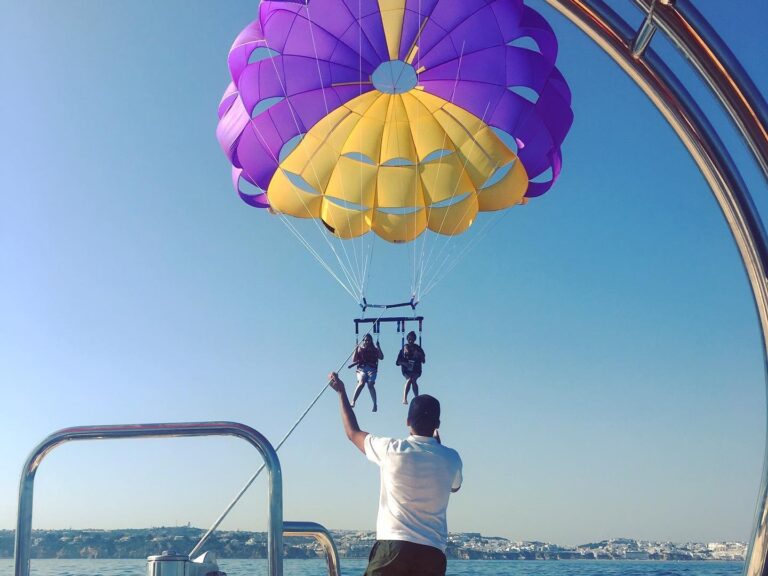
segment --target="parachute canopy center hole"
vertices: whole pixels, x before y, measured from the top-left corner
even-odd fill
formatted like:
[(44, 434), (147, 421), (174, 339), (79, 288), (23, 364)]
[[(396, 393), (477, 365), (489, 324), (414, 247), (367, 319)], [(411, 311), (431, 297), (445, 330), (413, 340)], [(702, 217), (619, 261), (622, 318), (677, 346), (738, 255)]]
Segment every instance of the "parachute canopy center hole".
[(413, 66), (400, 60), (393, 60), (381, 63), (373, 73), (371, 79), (374, 86), (378, 91), (389, 94), (399, 94), (408, 92), (416, 87), (418, 83), (418, 79), (416, 71)]

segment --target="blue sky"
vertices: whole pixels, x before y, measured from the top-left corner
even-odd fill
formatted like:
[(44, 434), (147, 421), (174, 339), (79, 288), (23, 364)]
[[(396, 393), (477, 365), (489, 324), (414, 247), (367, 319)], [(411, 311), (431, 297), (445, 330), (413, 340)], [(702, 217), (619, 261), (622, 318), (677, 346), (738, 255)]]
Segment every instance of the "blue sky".
[[(48, 433), (68, 425), (233, 419), (252, 425), (276, 444), (353, 347), (354, 304), (275, 219), (243, 204), (231, 190), (228, 165), (215, 140), (216, 106), (227, 82), (226, 53), (236, 35), (256, 14), (256, 2), (32, 1), (0, 5), (2, 91), (0, 153), (0, 346), (1, 412), (0, 529), (15, 526), (18, 474), (29, 450)], [(553, 24), (562, 43), (558, 64), (573, 89), (576, 120), (564, 147), (564, 171), (556, 186), (542, 198), (509, 212), (423, 303), (427, 356), (422, 389), (443, 401), (443, 439), (464, 457), (465, 487), (451, 500), (450, 529), (571, 544), (618, 536), (678, 540), (747, 539), (751, 529), (765, 445), (765, 386), (756, 313), (739, 256), (718, 207), (685, 150), (646, 98), (591, 42), (542, 2), (532, 2)], [(231, 438), (74, 444), (55, 451), (39, 468), (34, 527), (131, 527), (187, 523), (208, 526), (260, 464), (254, 450)], [(378, 488), (377, 472), (342, 436), (335, 397), (327, 393), (282, 449), (287, 519), (317, 521), (334, 528), (374, 528)], [(768, 86), (765, 4), (753, 0), (726, 12), (709, 0), (696, 3), (729, 43), (764, 94)], [(359, 413), (362, 428), (385, 436), (405, 433), (400, 374), (392, 363), (400, 340), (391, 330), (381, 337), (385, 356), (379, 381), (380, 413), (371, 416), (365, 395)], [(266, 490), (261, 478), (224, 524), (225, 528), (264, 529)], [(729, 129), (725, 137), (763, 209), (765, 184)], [(384, 293), (390, 279), (381, 269), (371, 282)], [(674, 66), (686, 79), (693, 76), (678, 58)]]

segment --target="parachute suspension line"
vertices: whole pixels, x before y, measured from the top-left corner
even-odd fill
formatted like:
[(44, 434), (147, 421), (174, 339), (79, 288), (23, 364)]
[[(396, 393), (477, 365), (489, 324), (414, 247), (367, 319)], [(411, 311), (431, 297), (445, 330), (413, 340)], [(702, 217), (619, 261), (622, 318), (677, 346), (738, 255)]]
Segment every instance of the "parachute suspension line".
[[(326, 115), (326, 118), (330, 113), (322, 75), (316, 41), (314, 33), (314, 28), (310, 10), (310, 2), (306, 0), (305, 4), (307, 20), (309, 24), (310, 35), (312, 43), (318, 76), (320, 83)], [(354, 242), (351, 243), (355, 264), (354, 270), (358, 271), (360, 269), (356, 246)], [(352, 268), (352, 264), (345, 244), (342, 240), (341, 245), (350, 268)], [(344, 189), (344, 178), (343, 171), (340, 171), (340, 184)], [(349, 212), (345, 210), (348, 227), (350, 224), (350, 217)], [(358, 285), (361, 285), (361, 280), (358, 280)], [(362, 179), (362, 171), (361, 173), (361, 181)]]
[(374, 234), (370, 242), (370, 247), (363, 271), (363, 282), (361, 292), (360, 303), (364, 300), (365, 295), (365, 291), (367, 287), (370, 273), (370, 265), (372, 261), (373, 257), (373, 252), (376, 240), (376, 235)]
[[(399, 130), (391, 130), (388, 135), (391, 141), (392, 133), (394, 133), (395, 139), (396, 149), (401, 151), (399, 135)], [(415, 197), (418, 192), (418, 179), (414, 179), (414, 201), (412, 205), (416, 206)], [(395, 99), (390, 99), (389, 104), (390, 109), (388, 110), (387, 114), (389, 118)], [(405, 69), (403, 67), (394, 82), (395, 86), (396, 85)], [(409, 137), (415, 149), (415, 143), (412, 134)], [(394, 118), (394, 122), (397, 123), (404, 119), (399, 118)], [(416, 224), (415, 219), (413, 223), (412, 231), (415, 232)], [(418, 163), (416, 169), (416, 174), (418, 178)], [(411, 288), (411, 295), (413, 298), (413, 285)], [(407, 115), (407, 111), (405, 111), (406, 119), (408, 119)]]
[[(411, 301), (418, 301), (416, 287), (417, 272), (418, 268), (417, 257), (417, 242), (415, 236), (417, 222), (415, 217), (412, 223), (412, 252), (410, 256), (411, 261), (411, 268), (410, 295)], [(418, 207), (417, 197), (420, 191), (421, 176), (418, 169), (419, 161), (417, 153), (416, 177), (413, 186), (413, 197), (412, 206)], [(413, 133), (409, 131), (409, 137), (414, 150), (417, 149)], [(419, 111), (421, 107), (416, 107), (415, 125), (418, 126)], [(406, 118), (410, 125), (410, 119), (407, 108), (404, 108)], [(403, 68), (395, 81), (397, 83), (405, 69)], [(417, 210), (426, 210), (425, 206)], [(426, 229), (421, 235), (426, 236)], [(398, 141), (398, 150), (399, 148), (399, 139)]]
[[(418, 166), (419, 159), (417, 153), (416, 158), (417, 164), (416, 175), (413, 186), (413, 199), (412, 206), (418, 206), (417, 201), (417, 196), (419, 193), (419, 188), (420, 176)], [(413, 296), (415, 287), (415, 273), (416, 269), (415, 254), (415, 244), (412, 248), (412, 260), (410, 290), (410, 295)], [(416, 227), (416, 217), (413, 220), (413, 232), (412, 236), (415, 235)], [(416, 148), (412, 132), (409, 131), (410, 138), (414, 145), (414, 151)], [(416, 125), (418, 127), (418, 108), (417, 111)], [(402, 68), (400, 75), (402, 75), (402, 71), (406, 68)], [(420, 210), (425, 210), (424, 208), (420, 208)], [(407, 115), (407, 109), (406, 111), (406, 117)]]
[(295, 226), (287, 218), (283, 216), (283, 222), (288, 230), (292, 232), (302, 245), (328, 273), (350, 296), (353, 300), (357, 301), (355, 290), (355, 286), (348, 283), (350, 279), (347, 279), (347, 283), (340, 277), (326, 261), (301, 234)]
[[(264, 462), (252, 476), (211, 527), (207, 531), (189, 554), (191, 558), (200, 551), (211, 535), (218, 527), (252, 484), (264, 469), (267, 465)], [(329, 386), (331, 381), (329, 380), (323, 387), (276, 446), (274, 451), (278, 451), (318, 401)], [(337, 372), (341, 370), (353, 356), (358, 347), (357, 343), (354, 348), (336, 371)], [(386, 310), (381, 312), (383, 315)]]
[(456, 257), (451, 265), (438, 277), (434, 277), (427, 286), (424, 291), (424, 296), (430, 293), (444, 278), (448, 276), (463, 258), (494, 228), (509, 211), (503, 210), (495, 213), (484, 225), (480, 232), (471, 239), (462, 249)]
[[(416, 243), (414, 242), (413, 250), (411, 255), (412, 261), (412, 270), (410, 286), (410, 293), (411, 299), (418, 302), (417, 287), (418, 274), (419, 266), (417, 261), (417, 257), (418, 253)], [(424, 230), (422, 234), (426, 234), (428, 230)]]
[[(342, 245), (348, 266), (343, 263), (336, 249), (328, 238), (328, 235), (319, 224), (316, 219), (312, 218), (313, 222), (319, 233), (335, 256), (340, 267), (352, 286), (359, 286), (360, 282), (354, 276), (351, 271), (352, 265), (344, 245)], [(282, 91), (296, 129), (297, 133), (301, 133), (301, 128), (298, 122), (295, 111), (287, 94), (287, 90), (278, 70), (273, 56), (269, 57)], [(308, 161), (316, 179), (319, 180), (318, 174), (314, 162), (314, 155)], [(302, 196), (298, 195), (305, 209), (309, 212), (308, 207)], [(275, 158), (273, 153), (270, 153), (278, 166), (280, 165), (279, 159)], [(273, 52), (268, 42), (265, 41), (266, 47)]]
[(308, 0), (305, 4), (307, 19), (309, 26), (311, 39), (319, 77), (321, 84), (321, 91), (327, 116), (329, 112), (327, 97), (325, 93), (325, 89), (322, 80), (322, 73), (320, 68), (319, 59), (314, 33), (314, 29), (312, 19), (310, 12), (310, 3)]
[[(418, 243), (414, 238), (412, 249), (412, 270), (410, 292), (412, 298), (417, 299), (417, 272), (419, 268), (417, 260), (418, 247)], [(422, 0), (418, 0), (417, 11), (419, 27), (419, 31), (414, 41), (412, 50), (416, 49), (416, 70), (420, 70), (420, 41), (422, 26)], [(421, 107), (417, 105), (416, 110), (416, 126), (419, 126), (419, 114)], [(418, 175), (417, 184), (422, 181), (420, 173)], [(426, 237), (428, 231), (424, 230), (421, 235)], [(413, 135), (411, 131), (411, 137), (413, 141)]]
[[(365, 239), (366, 234), (360, 234), (361, 265), (361, 277), (360, 302), (364, 301), (366, 285), (367, 285), (366, 270), (370, 259), (366, 260)], [(362, 96), (363, 75), (362, 64), (363, 60), (362, 55), (362, 37), (363, 35), (361, 22), (358, 22), (358, 71), (359, 91), (358, 96)], [(362, 192), (363, 182), (363, 174), (362, 169), (359, 171), (360, 179), (360, 189)], [(362, 15), (362, 0), (358, 0), (358, 15)], [(371, 239), (371, 254), (372, 252), (373, 242)]]
[[(415, 285), (412, 291), (418, 300), (420, 296), (419, 291), (420, 291), (419, 287), (424, 268), (424, 255), (425, 255), (427, 240), (429, 235), (426, 230), (422, 238), (419, 249), (420, 255), (418, 260), (419, 262), (417, 277), (415, 281)], [(445, 149), (448, 134), (444, 130), (443, 141), (440, 149)], [(437, 169), (437, 173), (434, 180), (437, 181), (442, 167), (442, 162), (440, 162)], [(416, 54), (420, 66), (421, 51), (419, 49)], [(463, 43), (459, 61), (463, 58), (464, 45)], [(457, 69), (457, 72), (454, 86), (458, 82), (459, 76)], [(419, 12), (421, 16), (421, 0), (419, 0)], [(420, 32), (419, 34), (419, 41), (420, 39)]]
[(348, 285), (342, 281), (337, 274), (317, 251), (306, 239), (292, 222), (283, 214), (278, 212), (285, 225), (292, 231), (302, 244), (345, 289), (356, 301), (357, 299), (354, 293), (360, 291), (359, 283), (352, 273), (344, 264), (332, 243), (322, 229), (318, 229), (318, 233), (324, 240), (336, 258), (338, 264), (347, 280)]
[[(464, 248), (459, 251), (458, 255), (454, 256), (453, 248), (455, 244), (453, 235), (447, 238), (433, 258), (431, 253), (428, 260), (425, 264), (425, 268), (420, 279), (419, 290), (420, 295), (424, 296), (433, 288), (435, 283), (439, 282), (445, 275), (446, 269), (452, 270), (466, 251), (467, 245), (473, 245), (477, 242), (477, 238), (482, 236), (482, 232), (477, 234), (470, 243), (465, 244)], [(466, 205), (462, 219), (466, 216), (470, 206)], [(425, 283), (429, 288), (424, 288)], [(442, 222), (439, 230), (442, 230)], [(433, 250), (436, 245), (437, 244), (433, 244)], [(464, 167), (466, 170), (466, 161)]]
[[(318, 260), (341, 285), (348, 292), (355, 298), (348, 287), (344, 284), (322, 258), (307, 242), (296, 228), (286, 220), (284, 215), (280, 214), (288, 228), (293, 232), (300, 241)], [(338, 261), (340, 266), (344, 272), (347, 279), (353, 287), (357, 283), (350, 279), (349, 274), (334, 248), (327, 239), (327, 236), (321, 232), (321, 235), (325, 238)], [(268, 151), (269, 147), (266, 144), (263, 136), (256, 126), (251, 123), (249, 124)], [(270, 150), (270, 154), (277, 165), (279, 165), (279, 161)], [(319, 224), (315, 223), (319, 230)], [(293, 115), (292, 107), (290, 107)]]
[[(425, 258), (427, 239), (426, 234), (422, 243), (420, 261), (421, 265), (416, 288), (414, 291), (417, 299), (421, 299), (421, 289), (428, 260), (432, 253), (437, 239), (435, 238), (430, 247), (429, 256)], [(460, 77), (460, 73), (463, 61), (463, 55), (465, 50), (466, 42), (462, 42), (462, 48), (460, 53), (458, 65), (450, 100), (452, 102), (455, 95), (455, 91)], [(442, 149), (445, 149), (446, 142), (448, 138), (447, 130), (444, 134)], [(439, 162), (435, 178), (436, 182), (443, 164)]]
[[(442, 279), (445, 275), (443, 272), (447, 266), (451, 271), (466, 252), (468, 246), (473, 246), (478, 242), (478, 238), (483, 236), (483, 231), (488, 225), (487, 221), (484, 227), (478, 234), (475, 234), (471, 241), (464, 244), (464, 246), (459, 252), (454, 261), (451, 261), (451, 253), (449, 249), (452, 246), (453, 236), (449, 237), (434, 260), (438, 262), (437, 268), (433, 271), (429, 280), (428, 285), (433, 285), (438, 278)], [(495, 172), (499, 167), (497, 162), (492, 172)], [(474, 146), (478, 142), (474, 140)], [(447, 251), (449, 252), (443, 256), (443, 255)]]
[[(469, 161), (469, 157), (472, 152), (474, 152), (475, 148), (479, 147), (477, 140), (473, 135), (469, 134), (469, 135), (472, 140), (472, 148), (469, 154), (466, 155), (462, 169), (465, 173)], [(441, 234), (447, 217), (448, 212), (446, 209), (437, 232)], [(488, 111), (490, 106), (490, 100), (487, 104), (480, 121), (484, 123)], [(454, 199), (458, 191), (460, 180), (457, 179), (452, 196)], [(482, 147), (480, 147), (481, 150), (487, 157), (488, 155)], [(464, 216), (467, 212), (467, 208), (465, 208)], [(452, 234), (449, 239), (449, 240), (453, 238)]]
[[(411, 297), (415, 299), (416, 291), (416, 272), (417, 268), (416, 255), (416, 242), (412, 242), (412, 270), (410, 290)], [(414, 198), (419, 192), (419, 184), (421, 181), (421, 177), (417, 168), (417, 177), (414, 181)], [(417, 8), (417, 21), (421, 29), (422, 8), (421, 4), (421, 0), (419, 0)], [(420, 107), (416, 107), (416, 122), (415, 126), (419, 126), (419, 113)], [(414, 42), (414, 47), (418, 48), (420, 37), (418, 32)], [(419, 51), (417, 48), (416, 55), (417, 55), (416, 70), (419, 70), (419, 61), (418, 57)], [(413, 134), (410, 130), (409, 133), (413, 142), (414, 140), (414, 149), (416, 149)], [(417, 163), (420, 162), (417, 152)], [(406, 69), (403, 67), (400, 74)], [(414, 228), (415, 226), (415, 218), (414, 220)]]
[[(470, 241), (466, 242), (462, 248), (455, 255), (450, 251), (444, 255), (423, 289), (422, 296), (426, 297), (434, 288), (438, 284), (456, 267), (466, 254), (472, 250), (488, 232), (488, 227), (498, 221), (504, 211), (499, 211), (488, 219), (479, 232), (474, 235)], [(447, 250), (451, 237), (443, 247), (443, 251)], [(474, 227), (478, 226), (475, 223)]]
[[(453, 235), (446, 240), (436, 258), (440, 263), (437, 269), (433, 274), (433, 278), (439, 274), (450, 258), (451, 253), (449, 251), (447, 256), (440, 261), (443, 253), (452, 245)], [(487, 152), (479, 145), (476, 136), (469, 134), (472, 139), (472, 148), (469, 154), (466, 155), (462, 171), (466, 172), (470, 154), (478, 147), (488, 158)], [(490, 107), (490, 101), (488, 102), (481, 118), (481, 122), (484, 122)], [(442, 232), (448, 212), (446, 210), (437, 233)], [(457, 180), (453, 193), (453, 197), (455, 197), (461, 180)], [(465, 208), (464, 217), (469, 209), (469, 204)], [(460, 71), (462, 60), (460, 60), (458, 67)], [(493, 173), (498, 167), (498, 163), (494, 168)], [(457, 70), (457, 80), (459, 72)], [(455, 86), (454, 88), (454, 96), (455, 94)], [(430, 254), (430, 262), (431, 260), (431, 252)]]
[(288, 217), (281, 213), (277, 213), (286, 227), (327, 272), (331, 275), (348, 294), (357, 302), (357, 298), (353, 290), (354, 286), (349, 286), (342, 281), (342, 280), (325, 260), (311, 245), (304, 237), (298, 229), (290, 222)]
[[(411, 237), (413, 237), (412, 243), (412, 269), (410, 291), (410, 295), (412, 299), (416, 299), (416, 281), (417, 261), (416, 257), (417, 249), (417, 242), (415, 236), (417, 222), (414, 217)], [(419, 159), (417, 154), (416, 175), (413, 186), (413, 200), (411, 204), (414, 208), (418, 206), (417, 197), (419, 193), (419, 185), (422, 181), (419, 171)], [(417, 148), (412, 131), (408, 131), (410, 141), (415, 152)], [(416, 106), (414, 126), (418, 126), (419, 113), (421, 106)], [(406, 119), (410, 125), (412, 120), (409, 116), (407, 108), (403, 107)], [(395, 83), (396, 85), (406, 68), (402, 68)], [(417, 210), (426, 210), (425, 206)], [(398, 141), (398, 149), (399, 147), (399, 139)], [(421, 233), (424, 235), (426, 231)]]

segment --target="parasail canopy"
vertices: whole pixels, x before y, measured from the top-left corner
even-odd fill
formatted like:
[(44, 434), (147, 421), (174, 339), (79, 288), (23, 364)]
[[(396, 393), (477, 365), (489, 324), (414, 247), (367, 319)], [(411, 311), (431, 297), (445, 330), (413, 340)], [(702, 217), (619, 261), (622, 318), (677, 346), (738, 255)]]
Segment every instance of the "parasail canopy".
[[(347, 240), (371, 232), (392, 243), (410, 242), (428, 230), (445, 235), (457, 235), (473, 225), (479, 211), (499, 211), (545, 193), (557, 179), (561, 168), (561, 145), (572, 122), (570, 89), (555, 65), (557, 42), (552, 29), (538, 13), (517, 0), (288, 0), (261, 2), (258, 18), (237, 37), (228, 59), (232, 80), (219, 106), (218, 138), (233, 167), (233, 184), (248, 204), (293, 217), (319, 219), (334, 236)], [(255, 187), (255, 192), (245, 191), (244, 182)]]

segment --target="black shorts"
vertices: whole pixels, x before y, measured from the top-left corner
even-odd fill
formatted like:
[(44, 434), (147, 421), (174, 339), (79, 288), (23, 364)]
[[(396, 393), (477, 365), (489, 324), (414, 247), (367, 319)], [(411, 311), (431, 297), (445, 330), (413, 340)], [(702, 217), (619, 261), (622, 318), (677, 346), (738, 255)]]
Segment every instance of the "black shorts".
[(407, 378), (418, 378), (420, 377), (422, 373), (420, 368), (412, 370), (408, 370), (404, 365), (402, 368), (401, 366), (401, 371), (404, 377)]
[(422, 363), (415, 361), (406, 361), (401, 364), (401, 371), (404, 377), (409, 378), (417, 378), (421, 376), (422, 372)]
[(446, 556), (442, 551), (434, 547), (405, 541), (387, 540), (377, 540), (373, 547), (369, 556), (369, 562), (364, 576), (444, 576), (446, 572)]

